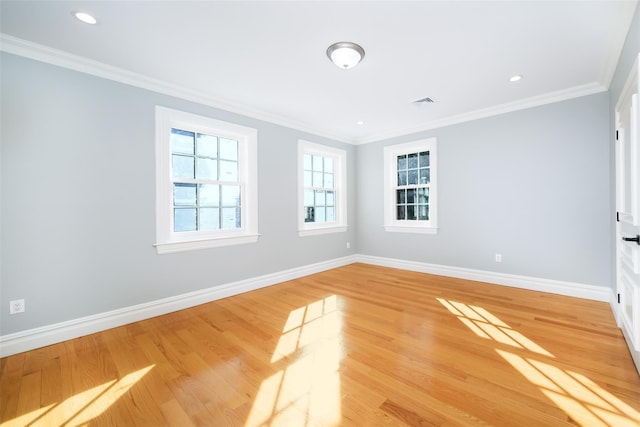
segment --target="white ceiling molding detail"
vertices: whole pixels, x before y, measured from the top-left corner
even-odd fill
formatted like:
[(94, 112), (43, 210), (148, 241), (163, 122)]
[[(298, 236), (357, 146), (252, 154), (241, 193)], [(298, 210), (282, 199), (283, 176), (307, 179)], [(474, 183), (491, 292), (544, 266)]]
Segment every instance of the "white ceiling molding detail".
[(364, 144), (465, 122), (552, 103), (606, 91), (607, 87), (597, 84), (589, 84), (521, 100), (425, 123), (419, 126), (388, 131), (357, 139), (351, 139), (327, 133), (319, 129), (315, 129), (306, 124), (297, 122), (265, 112), (259, 111), (248, 106), (237, 105), (199, 94), (178, 86), (65, 52), (40, 45), (0, 33), (0, 50), (9, 53), (129, 85), (183, 99), (287, 127), (320, 136), (355, 145)]
[[(353, 144), (366, 143), (607, 90), (639, 1), (536, 1), (397, 1), (283, 2), (279, 1), (203, 2), (88, 1), (86, 12), (97, 17), (97, 25), (86, 25), (74, 18), (69, 0), (5, 0), (0, 2), (0, 27), (3, 34), (0, 49), (50, 63), (321, 136)], [(341, 39), (355, 41), (366, 50), (365, 59), (350, 70), (339, 69), (327, 59), (326, 48)], [(413, 101), (427, 96), (437, 102), (417, 104)], [(516, 84), (508, 82), (512, 75), (526, 76)]]
[(275, 124), (276, 124), (347, 143), (353, 144), (357, 141), (345, 139), (338, 135), (327, 134), (318, 129), (312, 128), (302, 123), (297, 122), (262, 111), (257, 110), (249, 106), (238, 105), (201, 94), (189, 89), (86, 58), (0, 33), (0, 50), (12, 54), (91, 75), (193, 102)]

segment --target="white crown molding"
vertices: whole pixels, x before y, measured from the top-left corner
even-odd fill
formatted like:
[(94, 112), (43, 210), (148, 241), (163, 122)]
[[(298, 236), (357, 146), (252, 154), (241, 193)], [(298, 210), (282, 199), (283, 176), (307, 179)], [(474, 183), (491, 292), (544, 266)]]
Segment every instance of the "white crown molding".
[(344, 257), (278, 272), (162, 299), (54, 324), (6, 335), (0, 337), (0, 358), (26, 351), (120, 326), (173, 312), (239, 294), (350, 264), (355, 262), (355, 255)]
[(357, 262), (476, 281), (593, 300), (608, 302), (614, 308), (614, 295), (612, 289), (605, 287), (509, 274), (395, 259), (356, 254), (231, 283), (119, 309), (6, 335), (0, 337), (0, 357), (4, 357), (138, 321), (165, 314), (295, 279)]
[(338, 141), (353, 144), (353, 140), (318, 130), (303, 123), (244, 105), (233, 103), (200, 93), (180, 86), (83, 57), (11, 36), (0, 32), (0, 50), (12, 54), (110, 80), (136, 87), (190, 101), (238, 114)]
[[(244, 105), (232, 103), (173, 84), (66, 52), (4, 34), (0, 32), (0, 50), (9, 53), (80, 72), (201, 104), (319, 136), (354, 145), (360, 145), (461, 123), (561, 101), (606, 91), (607, 87), (599, 83), (592, 83), (478, 110), (433, 121), (415, 127), (411, 127), (373, 134), (367, 137), (354, 139), (322, 131), (303, 123)], [(609, 66), (606, 71), (605, 81), (610, 81), (613, 72)]]
[(498, 105), (436, 120), (425, 123), (419, 126), (399, 129), (392, 131), (374, 134), (368, 137), (359, 139), (353, 143), (357, 145), (365, 144), (416, 133), (471, 121), (521, 110), (594, 94), (607, 91), (607, 87), (599, 83), (591, 83), (570, 88)]

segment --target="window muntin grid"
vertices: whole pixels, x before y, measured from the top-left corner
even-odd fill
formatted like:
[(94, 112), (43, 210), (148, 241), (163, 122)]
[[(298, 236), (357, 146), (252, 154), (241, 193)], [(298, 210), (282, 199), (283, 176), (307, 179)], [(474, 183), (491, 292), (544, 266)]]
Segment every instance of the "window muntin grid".
[(304, 154), (303, 164), (304, 186), (303, 190), (304, 220), (305, 223), (328, 223), (336, 221), (336, 204), (335, 171), (335, 162), (333, 158), (314, 154)]
[(241, 229), (242, 207), (241, 202), (242, 186), (239, 180), (238, 140), (175, 128), (171, 128), (171, 154), (173, 197), (173, 232), (179, 232), (230, 229)]
[(403, 221), (427, 221), (430, 219), (429, 212), (429, 196), (431, 180), (430, 177), (430, 151), (421, 151), (396, 156), (395, 214), (395, 219)]

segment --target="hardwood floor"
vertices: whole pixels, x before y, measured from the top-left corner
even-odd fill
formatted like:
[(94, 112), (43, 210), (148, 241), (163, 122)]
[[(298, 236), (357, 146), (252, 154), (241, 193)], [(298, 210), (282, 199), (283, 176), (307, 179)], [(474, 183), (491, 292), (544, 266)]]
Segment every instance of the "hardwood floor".
[(361, 264), (351, 265), (133, 324), (1, 359), (0, 408), (2, 426), (73, 426), (77, 425), (158, 426), (355, 426), (494, 425), (499, 426), (640, 425), (640, 379), (608, 305), (604, 303)]

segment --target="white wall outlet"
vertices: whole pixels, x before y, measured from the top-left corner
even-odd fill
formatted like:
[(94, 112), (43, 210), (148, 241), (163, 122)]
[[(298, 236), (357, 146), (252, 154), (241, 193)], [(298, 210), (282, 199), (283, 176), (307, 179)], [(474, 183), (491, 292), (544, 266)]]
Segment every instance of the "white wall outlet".
[(10, 301), (10, 314), (14, 314), (21, 313), (25, 312), (25, 300), (23, 299), (18, 299), (20, 300), (16, 300)]
[(349, 249), (350, 247), (350, 242), (346, 242), (346, 248)]
[(499, 263), (502, 262), (502, 255), (500, 254), (495, 254), (495, 262)]

